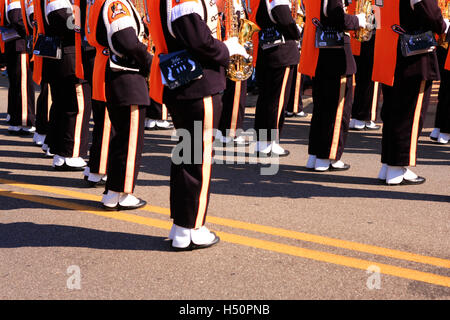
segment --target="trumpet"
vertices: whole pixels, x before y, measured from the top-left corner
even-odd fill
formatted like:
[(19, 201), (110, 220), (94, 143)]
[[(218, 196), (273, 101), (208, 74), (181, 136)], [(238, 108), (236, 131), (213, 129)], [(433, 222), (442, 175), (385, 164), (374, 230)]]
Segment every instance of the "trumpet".
[[(374, 17), (372, 5), (372, 0), (357, 0), (356, 3), (356, 14), (360, 14), (361, 13), (365, 14), (366, 20), (367, 22), (372, 21), (373, 21)], [(370, 40), (372, 38), (373, 34), (373, 28), (361, 28), (356, 31), (355, 32), (355, 39), (356, 39), (361, 42), (365, 42)]]
[[(444, 18), (445, 19), (449, 19), (450, 15), (450, 0), (438, 0), (438, 4), (441, 10), (442, 10), (442, 14)], [(447, 37), (445, 33), (438, 36), (438, 45), (442, 46), (443, 48), (448, 49), (449, 45)]]
[(249, 20), (240, 18), (236, 13), (234, 3), (235, 0), (225, 0), (226, 38), (237, 37), (240, 43), (246, 50), (250, 57), (247, 59), (239, 55), (234, 55), (230, 57), (230, 62), (227, 68), (227, 76), (230, 80), (237, 81), (244, 81), (251, 77), (253, 70), (253, 46), (252, 37), (254, 33), (261, 29), (254, 23)]

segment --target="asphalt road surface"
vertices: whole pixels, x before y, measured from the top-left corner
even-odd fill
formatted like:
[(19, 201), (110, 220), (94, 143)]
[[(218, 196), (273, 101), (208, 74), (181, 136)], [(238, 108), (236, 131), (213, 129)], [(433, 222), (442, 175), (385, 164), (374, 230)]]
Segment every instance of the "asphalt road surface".
[[(51, 162), (33, 142), (31, 137), (16, 137), (8, 134), (5, 120), (7, 104), (7, 81), (1, 78), (0, 94), (0, 299), (246, 299), (450, 299), (450, 145), (439, 145), (428, 139), (434, 120), (435, 102), (430, 108), (426, 125), (419, 140), (417, 173), (428, 179), (424, 185), (390, 187), (380, 184), (377, 179), (380, 162), (381, 131), (350, 132), (343, 160), (352, 165), (348, 172), (315, 173), (305, 169), (310, 118), (287, 118), (281, 142), (292, 154), (272, 164), (277, 170), (276, 175), (262, 175), (269, 164), (259, 163), (251, 156), (238, 158), (244, 163), (217, 164), (213, 167), (210, 203), (206, 225), (221, 237), (221, 242), (212, 248), (188, 252), (173, 252), (167, 239), (171, 223), (169, 216), (169, 183), (170, 153), (176, 142), (171, 139), (172, 131), (146, 131), (143, 159), (135, 194), (147, 200), (148, 205), (140, 210), (124, 212), (105, 212), (100, 207), (102, 189), (87, 189), (80, 173), (63, 173), (52, 170)], [(250, 106), (247, 110), (245, 128), (251, 128), (255, 110)], [(311, 98), (305, 95), (306, 111), (312, 112)], [(249, 104), (254, 106), (254, 97), (250, 97)]]

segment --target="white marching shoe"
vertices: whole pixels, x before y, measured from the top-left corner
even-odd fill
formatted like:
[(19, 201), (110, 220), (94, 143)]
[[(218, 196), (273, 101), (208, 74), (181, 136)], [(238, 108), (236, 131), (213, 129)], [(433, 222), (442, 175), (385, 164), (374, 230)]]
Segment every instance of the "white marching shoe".
[(381, 166), (378, 176), (379, 181), (380, 180), (384, 180), (384, 182), (387, 178), (387, 172), (388, 168), (387, 164), (383, 163), (382, 164), (382, 168)]
[(249, 145), (248, 139), (247, 141), (244, 136), (240, 135), (242, 136), (235, 137), (233, 140), (234, 144), (240, 146)]
[(156, 120), (150, 119), (151, 118), (146, 118), (145, 121), (145, 129), (150, 130), (152, 130), (156, 128)]
[(85, 168), (87, 164), (81, 157), (71, 157), (73, 158), (63, 157), (58, 155), (54, 155), (53, 159), (53, 163), (52, 166), (56, 169), (54, 170), (63, 171), (84, 171)]
[(431, 140), (436, 141), (438, 140), (440, 133), (440, 128), (434, 128), (432, 132), (431, 132), (429, 137), (430, 137)]
[(413, 185), (425, 183), (426, 179), (417, 175), (413, 172), (407, 168), (402, 166), (388, 166), (386, 176), (386, 184), (391, 186), (396, 185)]
[(345, 163), (340, 160), (321, 159), (317, 158), (315, 162), (315, 165), (314, 170), (319, 172), (332, 171), (344, 171), (349, 169), (350, 167), (351, 166)]
[(272, 155), (277, 155), (275, 156), (282, 157), (287, 156), (291, 153), (289, 151), (283, 148), (275, 141), (273, 141), (271, 145), (271, 151)]
[(377, 130), (381, 128), (381, 126), (376, 124), (374, 121), (367, 121), (365, 124), (365, 129), (370, 130)]
[(450, 138), (450, 134), (448, 133), (440, 133), (438, 138), (437, 141), (438, 143), (443, 144), (447, 144), (449, 142)]
[(104, 209), (109, 211), (130, 210), (136, 209), (146, 205), (146, 201), (138, 198), (131, 194), (130, 194), (108, 190), (108, 192), (102, 196), (102, 205)]
[(107, 177), (106, 175), (94, 173), (90, 172), (90, 168), (86, 165), (84, 172), (83, 171), (84, 179), (87, 183), (88, 187), (95, 187), (104, 186), (106, 183)]
[(350, 129), (361, 130), (365, 129), (366, 125), (365, 121), (361, 121), (356, 119), (351, 119), (349, 125), (349, 127)]
[(50, 152), (50, 149), (48, 145), (44, 143), (42, 146), (42, 149), (45, 154), (46, 157), (52, 157), (55, 155)]
[(174, 224), (169, 235), (169, 239), (171, 239), (173, 248), (179, 251), (200, 249), (209, 247), (219, 242), (220, 238), (213, 232), (209, 231), (205, 226), (195, 229), (184, 228)]
[(45, 142), (46, 135), (37, 133), (36, 131), (33, 136), (33, 143), (34, 141), (37, 146), (43, 146), (44, 144), (44, 140)]
[(156, 120), (156, 129), (164, 130), (171, 129), (174, 127), (171, 123), (166, 120)]
[(309, 155), (306, 166), (306, 168), (311, 169), (315, 169), (315, 166), (317, 158), (315, 155)]
[(267, 142), (268, 141), (257, 141), (256, 143), (255, 152), (256, 152), (258, 156), (269, 156), (271, 152), (272, 146), (272, 144)]

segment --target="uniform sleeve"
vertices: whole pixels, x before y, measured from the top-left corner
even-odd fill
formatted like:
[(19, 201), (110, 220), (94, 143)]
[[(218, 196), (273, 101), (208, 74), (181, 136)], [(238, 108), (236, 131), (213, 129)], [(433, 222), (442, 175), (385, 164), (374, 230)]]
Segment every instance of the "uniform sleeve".
[(446, 25), (443, 18), (442, 13), (438, 5), (436, 0), (422, 0), (414, 5), (414, 10), (418, 15), (422, 25), (427, 29), (425, 30), (430, 30), (438, 34), (443, 34), (446, 30)]
[(111, 40), (115, 49), (126, 56), (131, 58), (135, 60), (139, 65), (141, 69), (141, 73), (146, 76), (150, 73), (151, 63), (151, 55), (148, 53), (147, 48), (142, 42), (140, 42), (136, 35), (136, 31), (131, 27), (129, 27), (116, 32), (112, 35)]
[(172, 29), (177, 41), (181, 42), (182, 45), (192, 53), (202, 60), (205, 60), (212, 63), (218, 63), (219, 65), (226, 66), (229, 64), (229, 53), (226, 45), (222, 42), (212, 37), (210, 29), (197, 13), (193, 13), (191, 14), (183, 15), (172, 22)]
[(355, 30), (359, 29), (359, 22), (357, 17), (353, 15), (349, 15), (345, 13), (342, 0), (330, 0), (326, 1), (328, 4), (326, 8), (326, 15), (333, 26), (339, 30)]
[(73, 37), (74, 33), (74, 30), (68, 28), (68, 21), (72, 19), (72, 15), (71, 10), (65, 9), (60, 9), (50, 12), (47, 17), (52, 31), (56, 35), (62, 39), (66, 38)]
[(290, 39), (295, 40), (300, 40), (301, 35), (299, 30), (294, 19), (293, 19), (291, 11), (288, 5), (278, 5), (272, 9), (272, 15), (278, 26), (283, 33), (283, 34), (288, 35)]
[(10, 22), (11, 27), (16, 30), (19, 35), (23, 38), (27, 37), (26, 36), (26, 32), (22, 16), (22, 12), (21, 9), (13, 9), (8, 12), (8, 18)]

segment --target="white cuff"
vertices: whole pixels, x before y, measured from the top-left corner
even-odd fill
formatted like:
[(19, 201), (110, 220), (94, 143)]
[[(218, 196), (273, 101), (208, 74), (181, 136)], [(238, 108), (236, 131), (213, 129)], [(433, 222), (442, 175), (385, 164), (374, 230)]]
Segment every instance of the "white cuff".
[(410, 0), (410, 4), (412, 9), (414, 10), (414, 5), (422, 1), (423, 0)]

